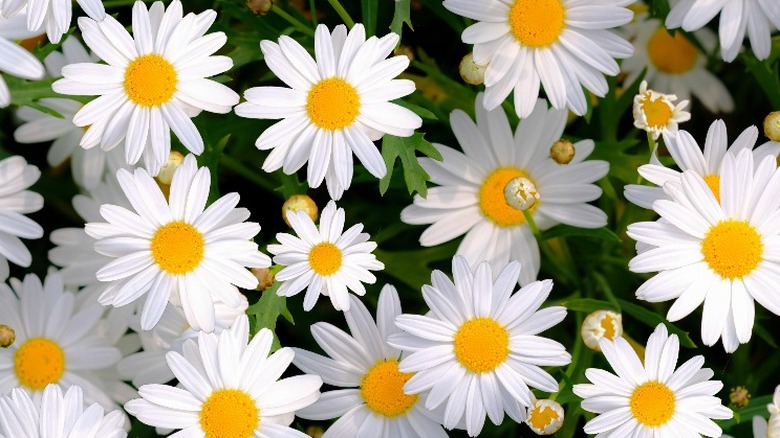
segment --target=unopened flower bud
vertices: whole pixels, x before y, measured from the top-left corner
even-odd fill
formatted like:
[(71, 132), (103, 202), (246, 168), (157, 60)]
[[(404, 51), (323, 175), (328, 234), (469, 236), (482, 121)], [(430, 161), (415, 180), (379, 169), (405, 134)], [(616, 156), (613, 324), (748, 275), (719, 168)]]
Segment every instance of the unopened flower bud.
[(539, 199), (539, 194), (535, 185), (530, 179), (523, 177), (516, 177), (508, 182), (504, 189), (504, 193), (505, 199), (508, 205), (518, 210), (526, 210), (532, 207)]
[(535, 400), (533, 406), (528, 409), (528, 417), (526, 421), (527, 425), (538, 435), (551, 435), (557, 432), (561, 427), (564, 420), (564, 410), (560, 404), (552, 400), (546, 399)]
[(552, 160), (559, 164), (567, 164), (572, 161), (575, 155), (576, 151), (574, 146), (572, 142), (567, 140), (562, 139), (557, 141), (551, 146), (550, 151), (550, 156)]
[(273, 0), (248, 0), (246, 4), (247, 8), (250, 9), (253, 14), (258, 15), (263, 15), (269, 12), (273, 6)]
[(309, 426), (306, 430), (306, 434), (313, 438), (321, 438), (324, 434), (324, 429), (320, 426)]
[(581, 333), (584, 343), (590, 348), (596, 351), (600, 351), (599, 342), (603, 338), (611, 341), (623, 335), (622, 314), (607, 310), (598, 310), (588, 315), (583, 322), (581, 329)]
[(729, 395), (731, 403), (740, 408), (745, 407), (750, 401), (751, 395), (746, 387), (738, 386), (731, 389)]
[(463, 57), (459, 67), (460, 74), (464, 82), (473, 85), (479, 85), (483, 83), (486, 66), (476, 64), (473, 59), (473, 53), (469, 53)]
[(13, 344), (15, 340), (15, 332), (10, 326), (4, 325), (0, 325), (0, 347), (6, 348)]
[(168, 160), (164, 166), (160, 170), (156, 178), (159, 183), (167, 185), (170, 185), (175, 171), (182, 163), (184, 159), (184, 157), (180, 152), (176, 151), (171, 151), (169, 155)]
[(263, 291), (267, 289), (274, 283), (275, 279), (274, 275), (269, 268), (251, 268), (250, 271), (258, 280), (258, 285), (256, 289), (258, 291)]
[(308, 195), (302, 194), (298, 194), (292, 196), (283, 203), (282, 212), (283, 219), (288, 226), (291, 226), (287, 218), (287, 211), (294, 211), (304, 210), (308, 216), (316, 223), (318, 216), (318, 208), (316, 204)]
[(397, 47), (394, 51), (394, 55), (400, 55), (405, 56), (409, 59), (410, 63), (414, 60), (414, 52), (412, 48), (408, 46), (402, 45)]
[(765, 118), (764, 123), (764, 132), (766, 136), (771, 140), (776, 142), (780, 142), (780, 111), (776, 111), (771, 113)]

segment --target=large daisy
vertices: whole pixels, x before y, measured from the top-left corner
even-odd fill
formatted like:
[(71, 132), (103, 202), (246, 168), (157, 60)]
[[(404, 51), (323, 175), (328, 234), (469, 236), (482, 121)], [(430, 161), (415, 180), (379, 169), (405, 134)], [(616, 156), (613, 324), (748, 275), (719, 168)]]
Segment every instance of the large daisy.
[[(36, 80), (42, 79), (45, 74), (44, 66), (34, 55), (14, 42), (14, 40), (27, 38), (36, 34), (24, 28), (25, 14), (21, 13), (8, 20), (0, 16), (0, 71), (23, 79)], [(0, 74), (0, 108), (10, 105), (10, 90)], [(0, 0), (0, 12), (4, 3)]]
[(588, 368), (585, 375), (592, 384), (576, 384), (573, 388), (574, 393), (583, 398), (582, 407), (586, 411), (600, 414), (585, 425), (584, 432), (606, 438), (620, 438), (632, 436), (683, 437), (704, 436), (714, 438), (720, 437), (723, 430), (711, 419), (727, 419), (733, 417), (733, 412), (722, 404), (721, 400), (714, 395), (723, 388), (722, 382), (709, 380), (714, 374), (710, 368), (703, 368), (704, 356), (695, 356), (678, 367), (679, 341), (676, 335), (669, 335), (665, 326), (660, 323), (648, 339), (643, 363), (625, 339), (601, 340), (600, 347), (616, 375), (602, 369)]
[(676, 300), (667, 313), (669, 321), (676, 321), (688, 315), (703, 303), (701, 334), (703, 344), (711, 346), (721, 338), (726, 352), (733, 352), (739, 344), (750, 341), (755, 315), (754, 300), (780, 316), (780, 302), (776, 297), (774, 285), (780, 282), (780, 268), (777, 261), (780, 256), (780, 214), (780, 174), (774, 159), (767, 157), (755, 166), (751, 151), (743, 150), (735, 157), (730, 152), (725, 155), (720, 172), (719, 199), (698, 172), (684, 171), (680, 181), (669, 181), (663, 187), (670, 199), (655, 200), (652, 207), (663, 219), (653, 222), (640, 222), (628, 226), (628, 235), (649, 247), (629, 262), (629, 270), (640, 273), (659, 272), (636, 290), (637, 298), (652, 302)]
[(520, 284), (526, 284), (536, 279), (540, 266), (539, 248), (522, 212), (509, 205), (505, 197), (505, 186), (517, 178), (525, 178), (536, 190), (539, 199), (529, 210), (538, 226), (543, 229), (562, 223), (585, 228), (597, 228), (606, 225), (607, 217), (603, 211), (586, 203), (600, 198), (602, 190), (593, 183), (607, 174), (610, 165), (604, 161), (584, 161), (594, 149), (593, 140), (583, 140), (573, 144), (574, 154), (568, 164), (559, 164), (549, 157), (551, 148), (561, 137), (566, 123), (566, 111), (549, 109), (545, 101), (539, 100), (530, 116), (520, 122), (514, 134), (502, 107), (488, 112), (483, 108), (481, 94), (476, 101), (476, 124), (460, 109), (453, 112), (449, 121), (463, 153), (446, 146), (434, 144), (444, 157), (442, 161), (420, 158), (420, 163), (439, 187), (430, 188), (426, 198), (415, 196), (413, 205), (406, 207), (401, 214), (402, 221), (412, 224), (432, 224), (419, 238), (423, 246), (437, 245), (466, 234), (456, 253), (464, 256), (473, 267), (484, 260), (490, 261), (495, 272), (512, 260), (519, 260), (523, 265)]
[(537, 335), (561, 322), (567, 313), (565, 308), (556, 306), (540, 309), (552, 290), (552, 280), (536, 281), (513, 293), (520, 273), (520, 263), (512, 262), (502, 269), (494, 281), (490, 265), (484, 261), (473, 272), (464, 258), (456, 256), (453, 260), (454, 283), (439, 270), (432, 273), (432, 286), (423, 286), (423, 298), (431, 310), (427, 315), (402, 314), (396, 318), (396, 324), (404, 333), (391, 334), (387, 343), (407, 352), (399, 364), (399, 372), (415, 374), (403, 385), (406, 394), (417, 394), (430, 390), (424, 406), (431, 410), (446, 404), (443, 424), (450, 430), (464, 420), (469, 436), (477, 436), (483, 428), (486, 414), (495, 425), (501, 424), (505, 411), (514, 421), (521, 422), (526, 419), (527, 409), (533, 405), (530, 386), (548, 392), (558, 392), (558, 382), (539, 366), (559, 366), (569, 364), (571, 357), (562, 344)]
[(202, 110), (218, 113), (228, 113), (239, 100), (238, 95), (226, 86), (205, 78), (223, 73), (233, 67), (232, 59), (226, 56), (211, 56), (227, 42), (223, 32), (205, 33), (216, 18), (216, 12), (210, 10), (182, 17), (182, 3), (174, 0), (165, 12), (162, 2), (155, 2), (148, 11), (143, 1), (136, 2), (133, 9), (133, 37), (112, 15), (99, 22), (86, 18), (79, 19), (79, 25), (85, 42), (106, 64), (82, 63), (67, 65), (61, 70), (64, 78), (53, 84), (53, 89), (60, 94), (99, 96), (77, 112), (73, 119), (75, 125), (87, 128), (80, 145), (88, 149), (99, 145), (103, 150), (111, 150), (124, 139), (126, 163), (135, 164), (143, 155), (145, 167), (155, 176), (168, 159), (171, 147), (170, 130), (174, 132), (184, 146), (194, 154), (200, 154), (204, 149), (203, 139), (191, 119)]
[(307, 174), (309, 187), (316, 188), (325, 180), (330, 197), (337, 201), (350, 186), (353, 173), (352, 152), (371, 174), (380, 179), (386, 174), (386, 166), (373, 141), (387, 134), (408, 138), (423, 121), (411, 111), (390, 101), (411, 94), (416, 88), (411, 80), (394, 78), (408, 67), (409, 59), (405, 56), (387, 57), (398, 44), (399, 35), (391, 33), (381, 38), (372, 36), (366, 40), (364, 25), (356, 24), (348, 33), (344, 25), (336, 26), (331, 34), (325, 25), (317, 26), (314, 45), (315, 59), (297, 42), (287, 36), (281, 36), (278, 44), (267, 40), (260, 43), (268, 67), (289, 87), (253, 87), (245, 92), (246, 101), (235, 108), (236, 114), (243, 117), (262, 119), (284, 119), (262, 132), (255, 145), (262, 150), (273, 149), (262, 166), (267, 173), (282, 168), (287, 175), (296, 172), (308, 161)]
[(194, 156), (188, 155), (175, 172), (167, 201), (158, 185), (145, 169), (135, 169), (134, 174), (122, 168), (116, 173), (119, 183), (133, 210), (110, 204), (101, 205), (100, 212), (106, 223), (91, 222), (86, 225), (86, 233), (96, 239), (95, 251), (113, 259), (96, 272), (97, 280), (114, 283), (99, 298), (103, 305), (124, 306), (147, 295), (141, 315), (141, 328), (147, 331), (157, 324), (169, 300), (182, 307), (188, 322), (194, 329), (210, 332), (215, 328), (214, 300), (218, 299), (233, 307), (240, 305), (241, 295), (236, 286), (254, 290), (259, 280), (244, 267), (270, 267), (270, 259), (259, 251), (252, 239), (260, 230), (258, 223), (244, 222), (249, 216), (247, 209), (235, 209), (240, 197), (237, 193), (228, 193), (205, 208), (211, 185), (211, 174), (207, 167), (197, 168)]
[(36, 166), (30, 165), (20, 156), (13, 156), (0, 161), (0, 281), (5, 280), (9, 274), (8, 260), (21, 267), (29, 267), (32, 261), (32, 256), (19, 238), (36, 239), (43, 236), (43, 228), (34, 221), (28, 218), (24, 214), (36, 212), (43, 207), (43, 197), (39, 194), (25, 189), (33, 185), (39, 178), (40, 172)]
[[(53, 43), (58, 43), (63, 35), (69, 31), (72, 15), (72, 2), (61, 2), (54, 0), (5, 0), (4, 2), (0, 1), (0, 15), (6, 18), (18, 17), (20, 13), (27, 16), (22, 18), (26, 23), (26, 29), (31, 32), (42, 33), (44, 27), (49, 40)], [(99, 21), (103, 20), (106, 16), (102, 0), (76, 0), (80, 7), (93, 19)]]
[(515, 109), (519, 117), (528, 117), (534, 109), (541, 85), (554, 109), (568, 108), (578, 115), (586, 114), (587, 104), (583, 87), (598, 96), (604, 96), (609, 89), (604, 74), (615, 76), (620, 69), (614, 58), (626, 58), (634, 52), (631, 44), (608, 30), (632, 21), (633, 12), (624, 7), (635, 0), (618, 0), (607, 2), (600, 0), (486, 0), (478, 2), (470, 0), (445, 0), (443, 6), (454, 13), (478, 21), (462, 32), (463, 43), (474, 44), (474, 63), (486, 66), (484, 81), (486, 89), (484, 105), (489, 111), (499, 106), (514, 88)]

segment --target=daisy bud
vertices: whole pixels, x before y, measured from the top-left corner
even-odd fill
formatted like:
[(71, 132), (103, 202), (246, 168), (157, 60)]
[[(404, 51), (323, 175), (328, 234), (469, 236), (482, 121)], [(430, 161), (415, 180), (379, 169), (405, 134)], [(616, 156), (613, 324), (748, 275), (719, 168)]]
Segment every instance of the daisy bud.
[(568, 164), (574, 158), (576, 151), (574, 146), (572, 142), (567, 140), (562, 139), (557, 141), (551, 146), (550, 151), (550, 156), (556, 163), (561, 164)]
[(683, 109), (688, 105), (689, 101), (684, 100), (676, 104), (677, 96), (669, 94), (663, 94), (647, 88), (647, 82), (643, 81), (640, 85), (639, 93), (634, 97), (633, 108), (634, 126), (651, 134), (653, 138), (657, 140), (660, 135), (664, 133), (676, 134), (678, 130), (678, 124), (690, 120), (691, 114)]
[(551, 435), (557, 432), (562, 426), (564, 419), (564, 410), (560, 404), (552, 400), (546, 399), (536, 400), (531, 408), (528, 409), (528, 417), (526, 421), (527, 425), (538, 435)]
[(400, 55), (405, 56), (409, 59), (410, 63), (414, 60), (414, 53), (411, 47), (403, 45), (397, 47), (394, 51), (394, 55)]
[(771, 113), (765, 118), (764, 123), (764, 132), (766, 136), (771, 140), (776, 142), (780, 141), (780, 111), (776, 111)]
[(15, 340), (15, 331), (10, 327), (6, 325), (0, 325), (0, 347), (6, 348), (13, 344)]
[(479, 85), (483, 83), (485, 71), (487, 66), (478, 65), (473, 60), (473, 53), (469, 53), (463, 57), (459, 67), (460, 74), (464, 82), (473, 85)]
[(275, 279), (274, 275), (269, 268), (251, 268), (250, 271), (258, 280), (258, 285), (256, 290), (261, 292), (269, 288), (274, 283)]
[(618, 337), (621, 337), (623, 333), (622, 320), (622, 315), (613, 311), (603, 310), (598, 310), (588, 315), (583, 322), (581, 329), (581, 333), (584, 343), (590, 348), (596, 351), (601, 351), (599, 345), (599, 341), (604, 338), (611, 341)]
[(320, 426), (309, 426), (306, 430), (306, 434), (313, 438), (320, 438), (324, 435), (324, 431), (322, 427)]
[(171, 151), (167, 162), (161, 169), (159, 173), (156, 178), (159, 184), (169, 185), (171, 184), (174, 172), (183, 161), (184, 159), (184, 155), (177, 151)]
[(731, 403), (740, 408), (744, 407), (750, 402), (751, 395), (745, 387), (741, 386), (738, 386), (731, 389), (729, 395)]
[(287, 215), (288, 210), (293, 212), (301, 210), (305, 211), (312, 221), (316, 222), (318, 217), (318, 208), (316, 204), (308, 195), (302, 194), (298, 194), (292, 196), (285, 201), (282, 207), (282, 213), (283, 219), (287, 225), (291, 227), (290, 223), (288, 222)]
[(507, 204), (518, 210), (526, 210), (532, 207), (539, 199), (539, 194), (535, 185), (532, 181), (524, 177), (516, 177), (508, 182), (504, 189), (504, 194)]
[(250, 9), (253, 14), (258, 15), (264, 15), (270, 11), (273, 6), (273, 0), (247, 0), (246, 6)]

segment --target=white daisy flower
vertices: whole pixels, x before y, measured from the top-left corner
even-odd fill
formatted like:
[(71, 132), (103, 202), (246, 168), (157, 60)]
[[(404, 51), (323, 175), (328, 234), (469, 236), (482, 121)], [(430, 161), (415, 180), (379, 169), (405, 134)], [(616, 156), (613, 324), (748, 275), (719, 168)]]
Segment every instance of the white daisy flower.
[(401, 351), (387, 344), (387, 337), (400, 330), (394, 326), (394, 319), (401, 314), (401, 305), (396, 289), (388, 285), (383, 288), (378, 301), (376, 323), (363, 303), (355, 296), (350, 297), (351, 305), (350, 310), (344, 313), (352, 336), (326, 322), (318, 322), (311, 326), (311, 332), (318, 344), (331, 358), (296, 348), (293, 363), (304, 372), (322, 376), (324, 383), (345, 389), (324, 392), (316, 403), (297, 412), (300, 417), (313, 420), (325, 420), (340, 417), (324, 434), (323, 438), (371, 437), (382, 438), (447, 438), (446, 434), (433, 413), (424, 407), (425, 396), (404, 394), (404, 385), (414, 374), (399, 372)]
[(676, 134), (678, 129), (678, 124), (690, 120), (691, 114), (683, 109), (688, 105), (689, 101), (683, 100), (676, 104), (677, 96), (672, 94), (664, 94), (647, 88), (647, 81), (641, 81), (639, 92), (634, 98), (633, 103), (633, 108), (634, 126), (649, 133), (657, 140), (661, 134)]
[(402, 314), (396, 318), (396, 325), (406, 333), (393, 334), (387, 339), (390, 345), (410, 353), (401, 360), (399, 370), (404, 373), (415, 373), (404, 386), (406, 394), (417, 394), (429, 390), (425, 404), (426, 409), (434, 409), (446, 403), (443, 425), (450, 430), (465, 418), (465, 427), (470, 436), (477, 436), (483, 428), (486, 414), (495, 425), (501, 424), (505, 412), (516, 422), (524, 421), (533, 402), (529, 386), (548, 392), (558, 392), (558, 382), (539, 366), (561, 366), (570, 363), (571, 357), (562, 344), (537, 335), (562, 321), (567, 313), (565, 307), (555, 306), (539, 310), (552, 289), (552, 280), (536, 281), (513, 293), (520, 274), (520, 264), (514, 260), (502, 269), (494, 282), (490, 265), (483, 261), (473, 273), (464, 258), (456, 256), (453, 260), (454, 283), (439, 270), (432, 272), (432, 286), (422, 286), (423, 298), (431, 310), (427, 315)]
[(26, 189), (35, 183), (41, 175), (37, 167), (26, 163), (25, 159), (20, 156), (13, 156), (0, 161), (0, 281), (5, 280), (9, 274), (9, 268), (8, 261), (23, 267), (29, 267), (32, 261), (32, 256), (19, 238), (36, 239), (43, 236), (43, 228), (31, 219), (27, 218), (24, 214), (36, 212), (43, 207), (43, 197), (39, 194)]
[(454, 13), (478, 21), (463, 32), (462, 42), (474, 45), (474, 63), (486, 66), (484, 81), (486, 87), (484, 105), (489, 110), (497, 108), (514, 89), (515, 110), (520, 118), (528, 117), (534, 109), (541, 85), (553, 107), (562, 110), (567, 108), (579, 116), (587, 112), (587, 104), (583, 87), (601, 98), (608, 92), (608, 85), (604, 75), (616, 76), (620, 70), (615, 58), (628, 58), (633, 52), (633, 45), (608, 30), (632, 21), (633, 12), (624, 7), (635, 0), (618, 0), (607, 2), (599, 0), (486, 0), (479, 2), (468, 0), (444, 0), (443, 6)]
[[(72, 2), (65, 3), (54, 0), (6, 0), (0, 3), (0, 15), (6, 18), (13, 18), (22, 15), (26, 15), (26, 30), (40, 35), (44, 29), (50, 42), (55, 44), (60, 42), (61, 38), (70, 29), (72, 14)], [(80, 7), (93, 19), (99, 21), (103, 20), (106, 16), (102, 0), (76, 0)]]
[(773, 27), (780, 28), (780, 3), (773, 0), (681, 0), (673, 6), (665, 21), (666, 27), (670, 29), (681, 28), (688, 32), (694, 31), (703, 27), (719, 14), (719, 38), (721, 49), (721, 58), (727, 62), (733, 61), (739, 52), (746, 34), (749, 38), (753, 52), (759, 60), (767, 59), (771, 51), (771, 35)]
[(280, 243), (268, 245), (267, 250), (274, 255), (274, 263), (285, 267), (275, 275), (276, 280), (283, 282), (277, 291), (278, 295), (287, 297), (296, 295), (305, 289), (304, 310), (309, 311), (314, 307), (320, 295), (329, 296), (333, 307), (337, 310), (346, 311), (350, 309), (349, 290), (362, 297), (366, 292), (363, 283), (373, 284), (377, 279), (370, 271), (383, 270), (385, 266), (371, 253), (377, 246), (376, 242), (369, 241), (369, 234), (362, 233), (363, 225), (359, 223), (344, 231), (345, 213), (343, 208), (337, 208), (335, 202), (331, 200), (322, 211), (318, 228), (304, 210), (286, 211), (286, 216), (297, 236), (286, 233), (279, 233), (275, 236)]
[(502, 107), (492, 111), (485, 111), (480, 94), (476, 101), (476, 124), (461, 110), (453, 111), (450, 121), (455, 136), (462, 149), (462, 153), (441, 144), (433, 144), (443, 156), (442, 162), (420, 157), (420, 163), (439, 187), (429, 189), (427, 197), (415, 196), (413, 205), (406, 207), (401, 213), (401, 220), (410, 224), (433, 224), (419, 237), (422, 246), (434, 246), (466, 234), (456, 253), (464, 256), (473, 267), (484, 260), (490, 261), (495, 273), (511, 260), (519, 260), (523, 265), (520, 284), (527, 284), (536, 279), (540, 266), (539, 248), (522, 212), (509, 205), (505, 196), (505, 188), (514, 179), (524, 177), (535, 186), (538, 199), (529, 210), (539, 228), (543, 230), (560, 223), (586, 228), (597, 228), (607, 225), (607, 216), (603, 211), (586, 203), (600, 198), (602, 189), (592, 183), (608, 174), (609, 164), (604, 161), (584, 161), (594, 149), (593, 140), (583, 140), (574, 144), (575, 155), (565, 166), (550, 159), (550, 148), (561, 138), (566, 122), (567, 112), (548, 108), (545, 101), (539, 100), (530, 117), (521, 120), (514, 134)]
[(96, 272), (97, 280), (113, 283), (113, 287), (103, 292), (99, 299), (102, 305), (125, 306), (147, 294), (141, 315), (141, 328), (147, 331), (157, 324), (169, 300), (182, 307), (188, 322), (193, 329), (211, 332), (215, 327), (214, 300), (221, 300), (233, 308), (241, 304), (241, 295), (236, 286), (253, 290), (259, 281), (244, 267), (270, 267), (270, 258), (258, 251), (257, 244), (251, 241), (261, 228), (257, 223), (245, 222), (250, 213), (245, 209), (235, 209), (240, 197), (236, 192), (221, 197), (204, 210), (211, 185), (211, 174), (207, 167), (197, 168), (195, 157), (189, 154), (174, 173), (168, 200), (163, 196), (160, 188), (145, 169), (135, 169), (134, 174), (122, 168), (116, 173), (119, 183), (133, 210), (110, 204), (101, 205), (100, 212), (106, 223), (88, 223), (85, 228), (88, 235), (97, 240), (94, 246), (96, 251), (113, 259)]
[(551, 435), (555, 433), (562, 427), (564, 420), (564, 411), (561, 405), (553, 400), (546, 399), (538, 400), (532, 394), (533, 405), (528, 408), (528, 417), (525, 423), (538, 435)]
[[(14, 40), (31, 37), (37, 33), (26, 30), (24, 23), (26, 16), (23, 12), (10, 19), (3, 18), (2, 0), (0, 3), (0, 71), (20, 78), (32, 80), (41, 80), (45, 74), (44, 66), (33, 54), (14, 42)], [(0, 109), (8, 106), (11, 102), (10, 90), (0, 74)]]
[(623, 333), (622, 314), (607, 310), (598, 310), (589, 314), (584, 320), (581, 327), (581, 337), (586, 346), (596, 351), (600, 351), (599, 346), (599, 340), (604, 339), (613, 340), (617, 337), (621, 337)]
[(367, 39), (363, 25), (358, 23), (348, 33), (344, 25), (336, 26), (331, 34), (325, 25), (317, 26), (314, 45), (315, 59), (297, 42), (287, 36), (280, 36), (278, 44), (267, 40), (260, 43), (268, 67), (289, 87), (254, 87), (245, 92), (246, 101), (235, 108), (236, 114), (243, 117), (262, 119), (284, 119), (264, 131), (255, 144), (261, 150), (273, 149), (263, 164), (263, 170), (271, 172), (281, 168), (287, 175), (296, 172), (308, 161), (307, 175), (309, 187), (318, 188), (324, 180), (331, 198), (337, 201), (350, 186), (353, 172), (352, 152), (371, 174), (380, 179), (387, 171), (385, 163), (373, 142), (386, 134), (408, 138), (422, 123), (421, 118), (409, 110), (390, 102), (414, 92), (416, 85), (409, 79), (393, 79), (408, 67), (409, 59), (405, 56), (395, 56), (385, 60), (399, 42), (399, 35), (391, 33), (381, 38), (373, 36)]
[(573, 388), (574, 393), (583, 399), (581, 406), (586, 411), (600, 414), (585, 425), (583, 432), (605, 437), (654, 436), (693, 436), (720, 437), (722, 430), (712, 419), (727, 419), (733, 417), (733, 412), (721, 404), (721, 400), (714, 395), (723, 388), (722, 382), (709, 380), (714, 374), (710, 368), (702, 368), (705, 359), (700, 355), (692, 358), (676, 368), (679, 351), (679, 341), (676, 335), (669, 335), (665, 326), (660, 323), (648, 340), (643, 363), (625, 339), (617, 337), (614, 341), (602, 340), (600, 346), (606, 358), (616, 375), (604, 370), (593, 368), (586, 369), (586, 376), (592, 384), (576, 384)]
[(755, 315), (754, 300), (780, 316), (780, 303), (775, 297), (774, 286), (780, 279), (780, 267), (777, 262), (780, 252), (780, 216), (776, 213), (780, 207), (780, 175), (774, 159), (767, 157), (754, 167), (753, 155), (744, 149), (735, 157), (730, 153), (725, 154), (720, 173), (719, 200), (698, 172), (684, 171), (680, 182), (668, 181), (663, 188), (671, 200), (662, 199), (653, 203), (653, 208), (663, 220), (636, 223), (628, 226), (628, 235), (649, 248), (629, 261), (629, 270), (640, 273), (659, 272), (637, 289), (636, 298), (652, 302), (676, 300), (667, 313), (668, 321), (676, 321), (688, 315), (703, 303), (701, 334), (703, 343), (711, 347), (721, 337), (725, 351), (733, 352), (739, 344), (750, 341)]
[(112, 15), (99, 22), (85, 18), (79, 19), (79, 27), (88, 46), (107, 64), (81, 63), (68, 65), (61, 70), (64, 78), (53, 84), (53, 89), (60, 94), (99, 96), (77, 112), (73, 119), (77, 126), (88, 127), (80, 143), (86, 150), (98, 145), (108, 152), (125, 139), (125, 160), (132, 166), (143, 156), (145, 167), (155, 176), (168, 159), (171, 150), (170, 131), (174, 132), (185, 147), (194, 154), (203, 153), (203, 139), (191, 119), (202, 110), (218, 113), (229, 113), (240, 97), (227, 87), (207, 78), (225, 72), (234, 66), (231, 58), (224, 56), (210, 56), (225, 44), (226, 37), (223, 32), (205, 33), (216, 18), (216, 12), (210, 10), (182, 17), (182, 3), (174, 0), (165, 12), (162, 2), (155, 2), (148, 11), (143, 2), (137, 1), (133, 9), (133, 38)]
[(188, 340), (183, 347), (183, 354), (171, 351), (165, 356), (181, 387), (174, 387), (156, 384), (142, 386), (139, 390), (140, 397), (125, 404), (125, 409), (145, 424), (170, 429), (184, 429), (176, 435), (199, 437), (219, 437), (308, 438), (308, 435), (287, 427), (294, 420), (294, 412), (310, 405), (319, 398), (322, 381), (319, 376), (305, 375), (279, 379), (295, 356), (291, 348), (281, 348), (269, 356), (273, 335), (270, 330), (263, 328), (249, 341), (249, 327), (246, 315), (236, 320), (231, 329), (217, 335), (200, 332), (197, 340)]
[(81, 438), (126, 438), (127, 432), (123, 429), (125, 417), (121, 411), (115, 410), (105, 413), (103, 407), (95, 403), (85, 407), (82, 389), (78, 386), (70, 386), (63, 395), (60, 385), (50, 384), (44, 389), (42, 397), (35, 401), (31, 399), (27, 392), (20, 388), (13, 389), (9, 396), (0, 396), (0, 437), (17, 438), (62, 437), (77, 436)]

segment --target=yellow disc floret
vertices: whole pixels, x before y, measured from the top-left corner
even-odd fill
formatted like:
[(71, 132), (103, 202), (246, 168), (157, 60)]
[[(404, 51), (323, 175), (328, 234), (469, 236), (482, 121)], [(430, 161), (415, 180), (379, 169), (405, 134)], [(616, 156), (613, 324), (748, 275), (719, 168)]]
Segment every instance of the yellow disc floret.
[[(534, 180), (524, 171), (513, 167), (503, 167), (497, 169), (488, 175), (479, 190), (479, 206), (482, 213), (485, 217), (497, 225), (503, 227), (507, 227), (519, 225), (525, 223), (524, 213), (508, 204), (505, 195), (505, 189), (508, 183), (515, 178), (522, 177), (528, 179), (537, 187)], [(540, 203), (537, 202), (527, 210), (532, 213)]]
[(473, 318), (461, 325), (454, 338), (454, 351), (457, 359), (465, 368), (474, 373), (482, 373), (492, 371), (507, 359), (509, 352), (509, 334), (506, 329), (493, 319), (488, 317)]
[(675, 31), (672, 37), (665, 28), (661, 26), (650, 38), (647, 45), (648, 56), (652, 63), (658, 71), (669, 74), (681, 74), (689, 71), (695, 67), (699, 54), (698, 50), (684, 35), (677, 31)]
[(516, 0), (509, 10), (509, 25), (512, 33), (522, 45), (532, 47), (547, 47), (556, 41), (563, 31), (565, 26), (565, 11), (561, 0)]
[(637, 387), (633, 392), (629, 400), (629, 405), (634, 418), (643, 425), (649, 427), (656, 427), (667, 423), (672, 417), (675, 411), (675, 395), (669, 387), (664, 384), (657, 381), (649, 381)]
[(58, 344), (46, 338), (29, 338), (14, 354), (14, 371), (21, 385), (33, 390), (43, 390), (49, 383), (58, 383), (65, 370), (65, 354)]
[(726, 220), (711, 227), (701, 242), (701, 250), (709, 267), (725, 279), (736, 279), (747, 275), (755, 269), (762, 260), (763, 248), (761, 237), (752, 225), (748, 221)]
[(360, 99), (356, 89), (341, 78), (332, 77), (319, 82), (313, 85), (308, 93), (306, 108), (309, 118), (315, 125), (324, 130), (338, 130), (351, 125), (360, 113)]
[(181, 221), (176, 221), (168, 224), (158, 229), (151, 240), (151, 249), (153, 258), (160, 268), (170, 274), (176, 275), (188, 273), (198, 267), (203, 258), (204, 250), (204, 240), (202, 234), (193, 226)]
[(720, 202), (720, 179), (719, 175), (709, 174), (705, 176), (704, 175), (703, 179), (714, 195), (719, 204)]
[(201, 426), (207, 438), (247, 438), (252, 437), (260, 422), (259, 410), (254, 400), (244, 391), (237, 389), (218, 389), (211, 394), (202, 405), (199, 417)]
[(342, 264), (342, 251), (335, 245), (328, 242), (323, 242), (314, 246), (309, 253), (308, 260), (312, 270), (318, 274), (324, 276), (328, 276), (338, 272)]
[(653, 128), (662, 128), (667, 126), (671, 120), (673, 115), (673, 108), (664, 97), (660, 96), (653, 100), (651, 94), (649, 93), (640, 101), (641, 109), (645, 116), (647, 125)]
[(124, 89), (129, 99), (138, 105), (144, 107), (155, 107), (170, 101), (176, 90), (178, 82), (178, 77), (174, 66), (162, 56), (155, 54), (149, 54), (137, 58), (129, 63), (125, 71)]
[(360, 393), (368, 408), (378, 414), (392, 418), (406, 413), (414, 406), (418, 399), (418, 395), (409, 395), (404, 393), (403, 386), (415, 374), (399, 372), (397, 360), (384, 360), (371, 367), (363, 378), (360, 387)]

